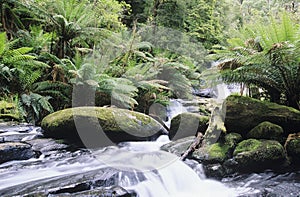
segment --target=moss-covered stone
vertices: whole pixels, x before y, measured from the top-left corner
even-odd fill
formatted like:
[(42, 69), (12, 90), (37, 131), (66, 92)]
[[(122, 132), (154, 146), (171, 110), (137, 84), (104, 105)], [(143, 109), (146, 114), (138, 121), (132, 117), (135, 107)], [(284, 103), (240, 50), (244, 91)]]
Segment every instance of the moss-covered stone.
[(260, 139), (266, 139), (280, 141), (278, 142), (284, 143), (284, 132), (282, 128), (282, 127), (267, 121), (261, 123), (255, 127), (247, 134), (247, 138)]
[(230, 147), (228, 145), (219, 143), (214, 143), (216, 144), (212, 144), (208, 149), (208, 154), (210, 159), (213, 160), (223, 162), (225, 159), (227, 155), (228, 151)]
[(265, 101), (262, 101), (255, 99), (247, 97), (233, 95), (226, 98), (226, 110), (225, 125), (228, 132), (236, 132), (245, 135), (253, 128), (264, 121), (268, 121), (278, 125), (282, 127), (286, 134), (291, 133), (297, 132), (300, 127), (300, 111), (293, 108)]
[(225, 136), (225, 144), (229, 146), (231, 148), (235, 148), (236, 145), (243, 140), (242, 136), (240, 134), (236, 133), (230, 133), (226, 135)]
[(169, 138), (175, 140), (186, 137), (196, 135), (197, 132), (200, 132), (204, 134), (208, 126), (209, 118), (208, 116), (203, 116), (198, 114), (186, 112), (178, 115), (171, 120), (171, 124), (169, 134)]
[(20, 119), (20, 115), (15, 104), (13, 103), (8, 102), (4, 101), (0, 101), (0, 119), (7, 121), (15, 120), (19, 120)]
[(213, 143), (215, 144), (205, 146), (200, 148), (195, 151), (194, 150), (193, 157), (196, 159), (204, 163), (205, 164), (221, 163), (225, 161), (225, 160), (228, 156), (228, 153), (230, 148), (228, 145), (220, 143)]
[[(150, 140), (155, 138), (161, 134), (168, 132), (159, 123), (150, 117), (144, 114), (123, 109), (115, 108), (91, 107), (77, 107), (58, 111), (47, 116), (42, 121), (41, 126), (44, 132), (44, 136), (62, 139), (68, 139), (72, 141), (84, 141), (84, 143), (88, 141), (89, 146), (96, 147), (110, 145), (104, 143), (108, 141), (107, 136), (110, 140), (114, 142), (145, 140)], [(104, 136), (102, 130), (106, 134)]]
[(285, 159), (285, 152), (283, 146), (279, 142), (272, 140), (263, 140), (250, 139), (242, 141), (238, 144), (233, 153), (234, 159), (237, 163), (237, 170), (240, 171), (252, 171), (250, 172), (261, 171), (267, 169), (272, 169), (280, 167), (284, 163)]
[(231, 133), (224, 136), (224, 140), (221, 141), (223, 142), (219, 142), (209, 145), (207, 145), (203, 146), (195, 151), (194, 150), (193, 157), (199, 160), (205, 164), (214, 164), (218, 163), (222, 164), (224, 161), (232, 156), (232, 153), (237, 144), (242, 140), (242, 136), (240, 134), (236, 133)]
[(285, 146), (287, 153), (288, 156), (291, 160), (293, 164), (295, 164), (299, 165), (300, 163), (300, 133), (296, 133), (298, 134), (291, 134), (289, 135), (287, 140), (285, 144)]

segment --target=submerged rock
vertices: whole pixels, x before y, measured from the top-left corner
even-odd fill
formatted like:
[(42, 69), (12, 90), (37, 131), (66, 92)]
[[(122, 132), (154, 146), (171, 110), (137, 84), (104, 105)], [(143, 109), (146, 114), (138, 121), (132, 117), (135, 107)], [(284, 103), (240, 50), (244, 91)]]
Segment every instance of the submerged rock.
[(293, 164), (300, 164), (300, 133), (296, 133), (298, 134), (291, 134), (289, 135), (287, 140), (285, 144), (285, 147), (287, 152), (288, 158), (289, 156)]
[(0, 163), (3, 163), (8, 161), (17, 160), (25, 160), (35, 157), (36, 153), (31, 149), (31, 145), (25, 143), (15, 142), (7, 142), (5, 143), (0, 143)]
[(265, 139), (274, 140), (278, 141), (282, 143), (284, 142), (284, 132), (282, 128), (282, 127), (267, 121), (261, 123), (255, 127), (247, 134), (247, 138), (260, 139)]
[(263, 101), (247, 97), (233, 95), (226, 98), (226, 112), (225, 125), (228, 132), (236, 132), (245, 135), (252, 129), (259, 124), (265, 121), (269, 121), (282, 127), (286, 134), (298, 132), (300, 125), (300, 111), (293, 108), (281, 105), (274, 103)]
[(186, 137), (196, 135), (197, 132), (200, 132), (204, 134), (208, 126), (209, 118), (208, 116), (203, 116), (198, 114), (186, 112), (178, 115), (171, 120), (171, 125), (169, 133), (169, 138), (175, 140)]
[(115, 108), (93, 107), (79, 107), (75, 108), (71, 108), (55, 112), (45, 117), (42, 121), (41, 126), (44, 131), (43, 133), (45, 137), (51, 137), (61, 139), (65, 139), (79, 143), (83, 142), (85, 146), (92, 147), (97, 147), (106, 146), (125, 141), (132, 141), (151, 140), (156, 139), (159, 135), (167, 133), (166, 129), (154, 119), (144, 114), (123, 109)]
[(238, 144), (233, 153), (234, 159), (237, 163), (237, 171), (248, 171), (252, 172), (261, 171), (267, 169), (275, 169), (280, 167), (284, 162), (286, 158), (284, 149), (282, 145), (278, 142), (273, 140), (263, 140), (250, 139), (242, 141)]

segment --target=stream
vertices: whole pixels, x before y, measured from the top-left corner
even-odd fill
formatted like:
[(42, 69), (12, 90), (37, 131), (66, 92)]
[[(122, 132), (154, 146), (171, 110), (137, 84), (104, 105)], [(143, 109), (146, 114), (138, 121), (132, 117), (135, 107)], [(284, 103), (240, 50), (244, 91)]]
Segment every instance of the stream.
[(258, 174), (233, 175), (218, 181), (205, 178), (201, 165), (191, 160), (183, 162), (176, 156), (160, 150), (160, 146), (169, 142), (168, 136), (160, 136), (156, 142), (127, 142), (114, 146), (93, 150), (75, 149), (56, 140), (43, 138), (39, 127), (24, 125), (2, 126), (0, 128), (0, 138), (5, 141), (12, 141), (25, 142), (31, 144), (33, 149), (40, 152), (36, 157), (26, 160), (15, 160), (0, 164), (0, 196), (128, 196), (151, 197), (182, 197), (187, 196), (191, 197), (204, 196), (299, 196), (300, 180), (300, 172), (293, 172), (280, 174), (269, 171)]

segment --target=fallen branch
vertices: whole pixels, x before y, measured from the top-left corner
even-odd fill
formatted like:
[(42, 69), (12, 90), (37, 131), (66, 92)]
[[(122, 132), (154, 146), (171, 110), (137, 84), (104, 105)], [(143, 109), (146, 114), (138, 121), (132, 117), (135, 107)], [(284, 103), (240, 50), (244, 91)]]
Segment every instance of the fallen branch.
[(204, 139), (204, 137), (202, 133), (200, 132), (199, 131), (194, 141), (184, 153), (181, 157), (180, 159), (183, 161), (185, 160), (188, 155), (196, 150), (198, 146), (202, 144), (202, 142)]
[(211, 115), (210, 121), (207, 129), (204, 136), (201, 132), (198, 132), (196, 137), (194, 141), (184, 153), (181, 157), (181, 160), (185, 160), (187, 156), (196, 150), (196, 149), (205, 145), (209, 145), (217, 142), (222, 133), (226, 133), (226, 129), (224, 125), (225, 113), (225, 107), (223, 107), (223, 103), (220, 103), (219, 106), (215, 107)]

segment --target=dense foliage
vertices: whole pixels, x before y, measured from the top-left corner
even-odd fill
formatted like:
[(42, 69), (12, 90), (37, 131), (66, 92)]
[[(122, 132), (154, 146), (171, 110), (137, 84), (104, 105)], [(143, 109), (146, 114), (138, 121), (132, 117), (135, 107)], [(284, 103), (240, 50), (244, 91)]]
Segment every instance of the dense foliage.
[(242, 29), (239, 30), (237, 36), (228, 40), (229, 46), (225, 49), (218, 51), (222, 61), (223, 62), (219, 65), (222, 70), (222, 76), (225, 81), (230, 82), (243, 83), (255, 90), (255, 89), (259, 88), (265, 92), (271, 101), (287, 105), (295, 108), (300, 109), (299, 99), (300, 101), (300, 52), (299, 48), (300, 32), (298, 21), (292, 18), (292, 16), (287, 13), (283, 13), (279, 20), (271, 16), (267, 24), (263, 22), (244, 25)]
[[(222, 75), (225, 81), (244, 83), (248, 85), (263, 88), (270, 99), (296, 108), (299, 108), (299, 27), (295, 18), (298, 12), (298, 4), (291, 1), (273, 1), (189, 0), (67, 0), (2, 0), (0, 7), (0, 65), (1, 99), (16, 103), (24, 119), (31, 122), (39, 122), (43, 116), (54, 111), (75, 105), (113, 105), (150, 114), (149, 107), (153, 104), (167, 105), (169, 98), (190, 98), (191, 86), (198, 86), (203, 80), (200, 74), (208, 65), (206, 60), (207, 50), (211, 53), (221, 52), (214, 49), (225, 49), (220, 57), (239, 66), (229, 69), (223, 69)], [(291, 14), (285, 15), (280, 22), (278, 18), (285, 9)], [(268, 22), (270, 16), (274, 17)]]

